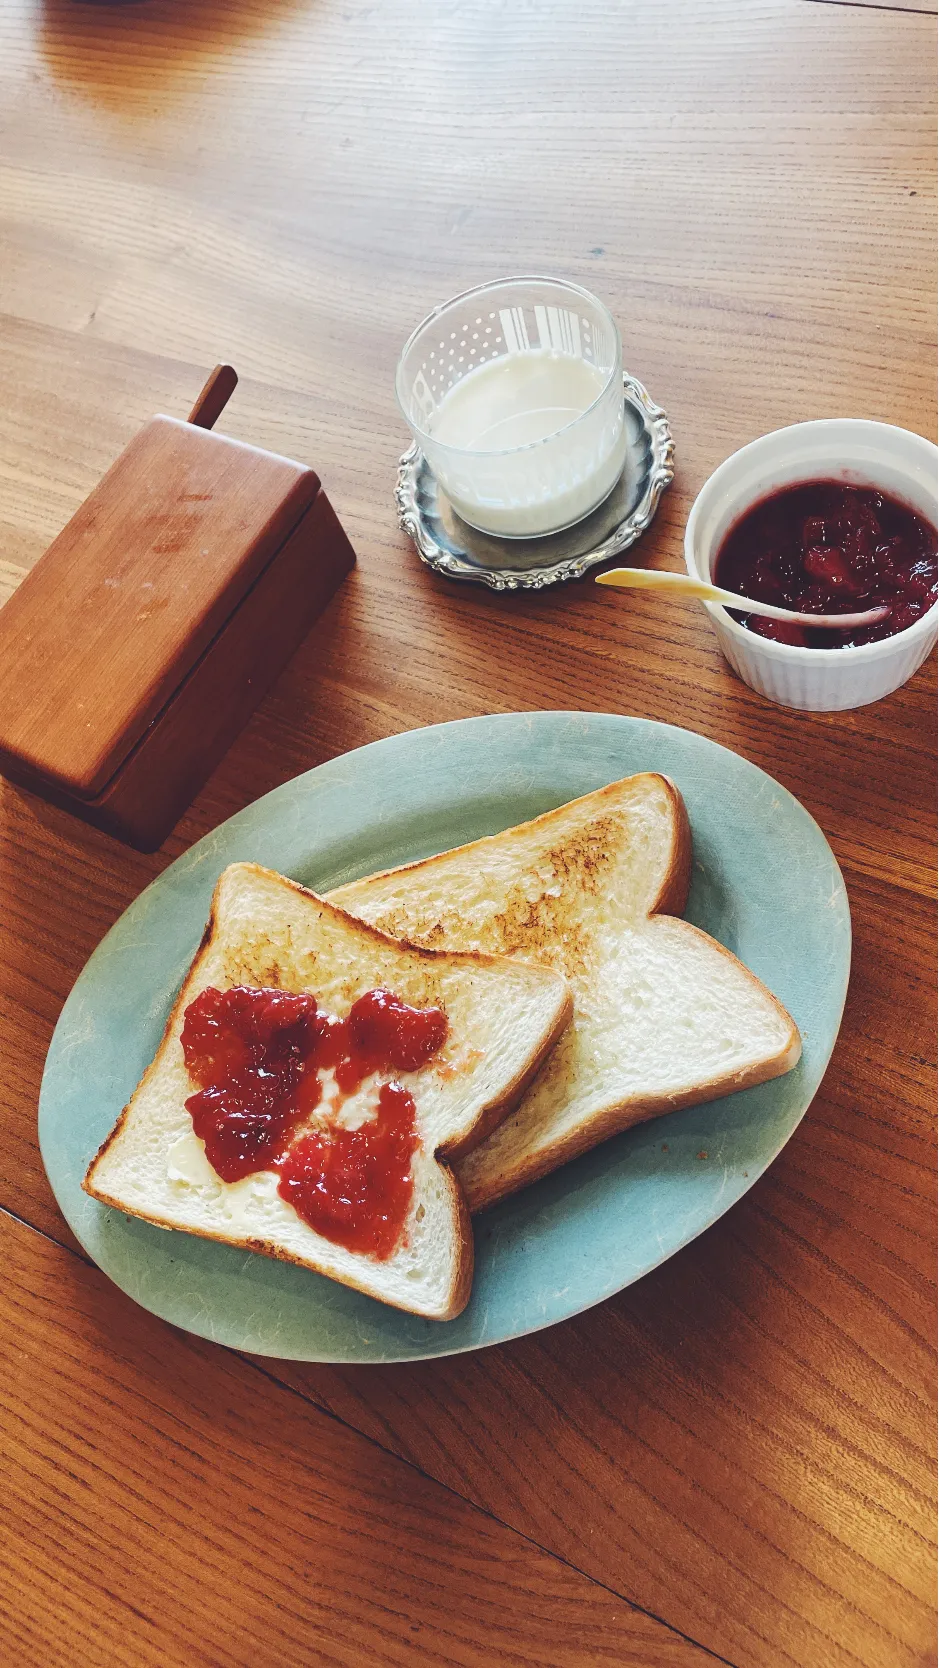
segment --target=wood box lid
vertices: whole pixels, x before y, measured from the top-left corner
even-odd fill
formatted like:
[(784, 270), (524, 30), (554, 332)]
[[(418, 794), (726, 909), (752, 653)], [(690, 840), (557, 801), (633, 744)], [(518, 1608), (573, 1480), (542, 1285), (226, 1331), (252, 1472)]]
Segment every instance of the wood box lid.
[(99, 794), (317, 496), (320, 481), (311, 469), (188, 423), (157, 415), (134, 438), (0, 612), (0, 770), (6, 757), (86, 800)]

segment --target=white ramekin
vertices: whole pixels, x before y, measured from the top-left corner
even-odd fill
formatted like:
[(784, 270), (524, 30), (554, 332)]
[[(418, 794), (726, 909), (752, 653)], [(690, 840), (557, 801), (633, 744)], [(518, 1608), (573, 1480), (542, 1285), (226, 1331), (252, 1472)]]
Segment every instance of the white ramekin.
[[(824, 478), (877, 487), (898, 497), (936, 526), (937, 522), (937, 447), (917, 434), (879, 422), (850, 419), (829, 419), (802, 423), (766, 434), (728, 457), (709, 478), (695, 500), (685, 531), (685, 556), (688, 573), (710, 581), (720, 545), (730, 526), (756, 501), (775, 490), (802, 480)], [(725, 658), (744, 681), (774, 702), (803, 710), (832, 711), (854, 708), (879, 700), (905, 683), (923, 662), (936, 641), (939, 610), (935, 606), (910, 627), (892, 637), (868, 644), (829, 650), (803, 648), (760, 637), (735, 622), (721, 605), (705, 604)]]

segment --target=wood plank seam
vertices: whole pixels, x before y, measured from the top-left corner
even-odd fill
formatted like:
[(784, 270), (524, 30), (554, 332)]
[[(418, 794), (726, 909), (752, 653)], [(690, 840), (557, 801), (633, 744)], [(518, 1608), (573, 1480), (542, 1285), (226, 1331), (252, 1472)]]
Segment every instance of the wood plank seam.
[(596, 1577), (580, 1569), (577, 1564), (555, 1551), (540, 1544), (538, 1540), (512, 1525), (505, 1522), (494, 1513), (461, 1493), (450, 1484), (426, 1471), (411, 1459), (380, 1442), (337, 1414), (325, 1404), (306, 1394), (296, 1386), (278, 1378), (274, 1372), (267, 1369), (255, 1358), (235, 1351), (237, 1358), (282, 1390), (287, 1390), (305, 1404), (314, 1408), (357, 1436), (363, 1437), (382, 1452), (405, 1465), (419, 1476), (452, 1494), (485, 1517), (517, 1536), (535, 1549), (544, 1553), (639, 1613), (706, 1653), (725, 1668), (739, 1668), (731, 1660), (720, 1655), (704, 1644)]
[[(735, 1563), (726, 1549), (723, 1555), (727, 1568), (742, 1578), (748, 1575), (751, 1580), (756, 1580), (753, 1570), (746, 1571), (739, 1563)], [(774, 1640), (760, 1630), (752, 1616), (749, 1624), (755, 1635), (772, 1651), (774, 1647)], [(663, 1506), (667, 1503), (653, 1492), (634, 1483), (643, 1494), (656, 1506)], [(641, 1447), (660, 1458), (664, 1458), (660, 1451), (646, 1443), (638, 1434), (634, 1433), (635, 1439)], [(800, 1619), (799, 1612), (777, 1595), (777, 1602), (795, 1620)], [(715, 1496), (699, 1482), (696, 1486), (700, 1493), (713, 1504), (720, 1504)], [(714, 1550), (714, 1542), (709, 1542), (699, 1527), (696, 1532), (699, 1538)], [(539, 1386), (540, 1393), (560, 1412), (558, 1404)], [(825, 1583), (820, 1583), (826, 1591), (834, 1593)], [(832, 1644), (837, 1643), (830, 1634), (826, 1636)], [(525, 1373), (534, 1386), (535, 1382), (531, 1374)], [(685, 1434), (689, 1434), (688, 1426), (681, 1426)]]
[(95, 1267), (93, 1260), (88, 1254), (31, 1222), (6, 1206), (0, 1204), (0, 1217), (5, 1217), (29, 1230), (55, 1245), (60, 1249), (70, 1252), (76, 1259), (89, 1267)]
[(836, 5), (853, 9), (891, 12), (909, 15), (920, 15), (933, 16), (937, 15), (935, 9), (924, 7), (900, 6), (876, 3), (872, 0), (809, 0), (809, 3)]
[[(598, 1580), (596, 1576), (581, 1570), (578, 1564), (566, 1558), (561, 1559), (565, 1563), (579, 1574), (586, 1574), (587, 1578), (625, 1602), (642, 1611), (642, 1613), (657, 1621), (674, 1632), (682, 1631), (655, 1613), (636, 1604), (634, 1600), (607, 1583)], [(335, 1415), (328, 1405), (318, 1400), (313, 1396), (309, 1396), (292, 1384), (283, 1386), (290, 1388), (305, 1401), (307, 1401), (321, 1411), (328, 1413), (337, 1418), (337, 1422), (353, 1430), (358, 1434), (364, 1434), (357, 1426)], [(556, 1404), (544, 1385), (526, 1373), (531, 1379), (533, 1391), (555, 1407), (559, 1411)], [(271, 1378), (278, 1384), (284, 1384), (274, 1373), (266, 1371), (257, 1360), (248, 1355), (241, 1358), (252, 1365), (266, 1377)], [(765, 1634), (761, 1633), (752, 1617), (750, 1623), (751, 1628), (764, 1643), (771, 1652), (774, 1647), (774, 1640)], [(637, 1479), (633, 1477), (633, 1486), (637, 1488), (655, 1503), (662, 1504), (655, 1495), (644, 1489)], [(376, 1442), (377, 1446), (394, 1457), (408, 1459), (394, 1448), (386, 1448), (384, 1444)], [(777, 1603), (782, 1603), (784, 1607), (794, 1619), (799, 1619), (800, 1613), (780, 1599), (777, 1594)], [(737, 1573), (742, 1576), (746, 1573), (739, 1565), (735, 1566), (725, 1550), (724, 1557), (729, 1567), (737, 1569)], [(691, 1635), (682, 1634), (681, 1636), (701, 1648), (707, 1650), (711, 1648), (703, 1644)], [(897, 1596), (909, 1602), (911, 1595), (901, 1588)], [(531, 1541), (532, 1546), (541, 1547), (542, 1543), (535, 1538), (525, 1534), (525, 1538)], [(822, 1581), (821, 1586), (833, 1596), (837, 1596), (834, 1588), (828, 1588), (827, 1584)], [(414, 1460), (407, 1460), (422, 1475), (427, 1475), (419, 1465), (415, 1465)], [(562, 1556), (549, 1547), (544, 1547), (551, 1557), (558, 1557)], [(832, 1646), (836, 1646), (840, 1643), (833, 1635), (827, 1635)], [(524, 1534), (515, 1524), (506, 1524), (515, 1533)], [(888, 1634), (893, 1639), (902, 1650), (902, 1641), (896, 1639), (896, 1635)], [(461, 1500), (467, 1498), (458, 1490), (453, 1490)], [(493, 1513), (494, 1521), (501, 1523), (505, 1521)], [(711, 1654), (716, 1656), (719, 1661), (724, 1662), (729, 1660), (718, 1656), (712, 1650)], [(790, 1504), (789, 1509), (794, 1511), (796, 1516), (803, 1516)], [(470, 1501), (479, 1509), (484, 1510), (477, 1501)], [(442, 1481), (430, 1473), (432, 1481)], [(719, 1503), (715, 1497), (709, 1496), (715, 1504)], [(753, 1570), (748, 1572), (753, 1578)], [(641, 1446), (645, 1446), (640, 1437)], [(524, 1374), (526, 1369), (520, 1369)], [(708, 1490), (702, 1490), (706, 1495)]]
[[(282, 1391), (286, 1392), (428, 1482), (459, 1500), (469, 1508), (593, 1585), (606, 1591), (630, 1609), (663, 1627), (669, 1632), (705, 1653), (723, 1668), (738, 1668), (737, 1664), (717, 1653), (693, 1637), (580, 1568), (575, 1563), (539, 1543), (535, 1538), (501, 1519), (497, 1515), (461, 1493), (450, 1484), (429, 1473), (409, 1458), (380, 1442), (318, 1401), (263, 1367), (256, 1359), (237, 1351), (231, 1351), (231, 1355)], [(92, 1269), (97, 1267), (92, 1258), (30, 1223), (4, 1206), (0, 1206), (0, 1214), (73, 1256), (75, 1260)]]

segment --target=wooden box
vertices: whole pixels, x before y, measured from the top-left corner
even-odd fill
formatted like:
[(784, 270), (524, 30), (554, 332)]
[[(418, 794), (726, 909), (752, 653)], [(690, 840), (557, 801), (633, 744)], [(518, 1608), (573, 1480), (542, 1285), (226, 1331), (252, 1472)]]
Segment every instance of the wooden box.
[(210, 432), (207, 426), (235, 383), (234, 373), (219, 367), (187, 422), (158, 415), (142, 428), (0, 612), (0, 774), (142, 850), (154, 850), (163, 841), (355, 562), (353, 551), (313, 469)]

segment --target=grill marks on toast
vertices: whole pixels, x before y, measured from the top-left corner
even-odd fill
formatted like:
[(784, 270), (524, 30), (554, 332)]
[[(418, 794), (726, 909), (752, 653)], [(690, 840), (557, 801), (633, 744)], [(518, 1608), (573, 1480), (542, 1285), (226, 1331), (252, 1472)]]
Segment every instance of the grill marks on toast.
[[(575, 1018), (516, 1111), (457, 1170), (472, 1210), (478, 1210), (544, 1174), (603, 1139), (655, 1114), (701, 1101), (788, 1071), (799, 1057), (800, 1043), (793, 1022), (768, 991), (727, 950), (683, 921), (672, 921), (674, 932), (655, 931), (686, 905), (691, 865), (691, 837), (682, 798), (670, 782), (655, 773), (629, 777), (517, 827), (396, 871), (389, 871), (338, 889), (331, 897), (366, 920), (413, 942), (484, 950), (548, 965), (568, 977), (574, 990)], [(710, 1003), (727, 1034), (726, 1059), (713, 1056), (696, 1077), (686, 1050), (692, 1045), (696, 1001), (707, 1007), (710, 982), (720, 998)], [(650, 1053), (650, 1016), (641, 1012), (643, 1002), (658, 1004), (668, 1047), (678, 1047), (678, 1065), (671, 1075), (650, 1057), (644, 1080), (638, 1055)], [(736, 1037), (726, 1011), (738, 1001), (742, 1013)], [(658, 961), (651, 984), (641, 969), (651, 953)], [(676, 1013), (687, 1022), (692, 1044), (673, 1022)], [(623, 1063), (621, 1072), (608, 1056), (614, 1042)], [(744, 1031), (748, 1025), (758, 1035), (753, 1047)]]

